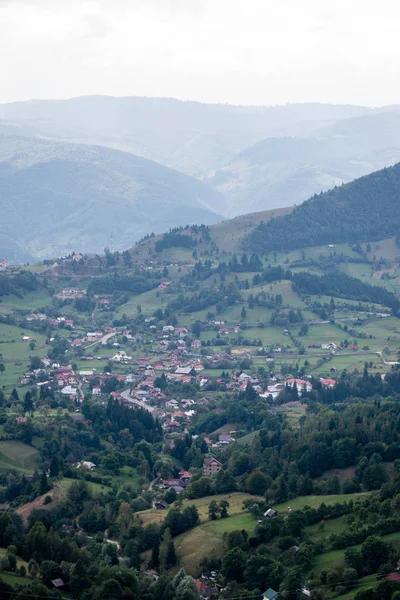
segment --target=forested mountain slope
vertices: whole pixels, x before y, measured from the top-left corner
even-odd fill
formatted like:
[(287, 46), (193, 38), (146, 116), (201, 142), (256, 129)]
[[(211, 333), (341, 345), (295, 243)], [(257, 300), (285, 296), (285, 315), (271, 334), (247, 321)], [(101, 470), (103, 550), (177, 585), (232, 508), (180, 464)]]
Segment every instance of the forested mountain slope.
[(249, 236), (247, 241), (249, 248), (260, 251), (291, 249), (343, 242), (355, 242), (367, 240), (377, 240), (398, 234), (400, 220), (400, 163), (393, 167), (384, 169), (310, 199), (294, 209), (292, 213), (259, 225)]
[(319, 193), (385, 167), (391, 166), (400, 161), (400, 113), (397, 109), (339, 120), (333, 123), (321, 123), (316, 131), (302, 136), (291, 133), (291, 136), (269, 137), (240, 152), (222, 168), (211, 173), (208, 182), (226, 196), (231, 216), (238, 214), (244, 204), (252, 211), (299, 204), (315, 193)]
[(170, 227), (190, 223), (214, 223), (222, 219), (218, 211), (224, 211), (224, 200), (218, 193), (198, 180), (141, 157), (102, 147), (61, 143), (37, 139), (7, 136), (0, 136), (0, 207), (2, 215), (2, 227), (0, 235), (0, 254), (15, 260), (26, 260), (30, 257), (61, 255), (77, 248), (85, 252), (99, 252), (110, 243), (112, 233), (116, 249), (127, 247), (147, 233), (163, 231)]

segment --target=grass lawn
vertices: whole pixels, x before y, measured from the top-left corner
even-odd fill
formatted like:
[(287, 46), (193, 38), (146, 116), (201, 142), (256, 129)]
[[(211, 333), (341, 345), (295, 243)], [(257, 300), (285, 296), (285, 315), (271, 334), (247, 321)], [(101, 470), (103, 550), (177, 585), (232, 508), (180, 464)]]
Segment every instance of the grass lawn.
[(51, 296), (46, 290), (42, 289), (26, 294), (21, 298), (14, 295), (2, 296), (0, 303), (0, 315), (9, 314), (21, 310), (29, 310), (34, 312), (41, 308), (51, 304), (52, 300)]
[(142, 476), (137, 473), (136, 469), (127, 466), (120, 469), (119, 475), (114, 475), (112, 478), (113, 482), (117, 482), (121, 484), (131, 484), (137, 487), (141, 486), (140, 489), (146, 486), (147, 481), (145, 477)]
[[(109, 490), (110, 488), (101, 484), (96, 483), (87, 481), (88, 488), (92, 493), (94, 497)], [(63, 478), (62, 480), (57, 482), (56, 484), (60, 489), (63, 497), (65, 497), (72, 483), (77, 480), (67, 478)]]
[(334, 519), (327, 520), (323, 523), (323, 527), (321, 529), (321, 523), (317, 523), (313, 525), (305, 527), (305, 531), (310, 537), (314, 541), (324, 541), (332, 534), (338, 534), (342, 532), (346, 529), (347, 525), (343, 521), (342, 517)]
[(323, 495), (319, 496), (311, 495), (288, 500), (272, 507), (279, 512), (285, 512), (289, 506), (293, 510), (300, 510), (306, 506), (310, 506), (312, 508), (317, 508), (323, 503), (329, 505), (346, 502), (352, 500), (362, 500), (369, 495), (366, 493), (355, 493), (357, 494)]
[[(312, 561), (312, 570), (318, 573), (323, 570), (330, 569), (334, 569), (343, 566), (344, 562), (344, 554), (346, 549), (341, 549), (339, 550), (335, 550), (328, 552), (323, 553), (315, 556)], [(351, 547), (358, 550), (361, 548), (361, 544)]]
[(0, 575), (0, 580), (1, 580), (13, 587), (17, 587), (19, 585), (29, 585), (33, 581), (27, 577), (21, 577), (17, 575), (9, 573), (2, 572)]
[(0, 470), (7, 470), (14, 469), (26, 473), (33, 472), (37, 466), (38, 450), (22, 442), (16, 441), (0, 441)]
[[(333, 569), (337, 566), (343, 566), (344, 562), (344, 554), (347, 549), (335, 550), (317, 555), (313, 558), (312, 565), (312, 570), (319, 572), (328, 569)], [(397, 548), (400, 544), (400, 531), (386, 536), (379, 536), (387, 543), (393, 543)], [(362, 543), (357, 545), (351, 546), (352, 549), (359, 550), (361, 549)]]
[[(24, 374), (32, 356), (45, 356), (49, 347), (45, 343), (46, 337), (42, 334), (14, 326), (0, 323), (0, 353), (2, 356), (2, 361), (5, 366), (5, 371), (0, 376), (0, 385), (5, 387), (5, 392), (11, 392), (16, 385), (19, 377)], [(24, 335), (31, 337), (36, 343), (36, 348), (30, 351), (29, 343), (22, 341)]]
[[(243, 501), (250, 498), (257, 499), (263, 498), (239, 492), (230, 494), (212, 496), (191, 500), (184, 500), (183, 506), (194, 504), (198, 509), (201, 522), (200, 525), (174, 538), (175, 547), (182, 566), (192, 575), (197, 575), (200, 570), (200, 564), (203, 558), (213, 553), (221, 554), (223, 550), (223, 537), (226, 532), (244, 529), (250, 533), (254, 532), (256, 525), (256, 520), (247, 512), (243, 511)], [(208, 520), (208, 507), (211, 500), (219, 501), (223, 499), (227, 499), (230, 505), (228, 511), (230, 516), (225, 519), (219, 519), (215, 521)], [(158, 511), (151, 509), (137, 513), (137, 517), (144, 526), (153, 523), (162, 523), (168, 511)]]
[[(202, 522), (199, 526), (175, 538), (175, 546), (182, 565), (191, 575), (199, 574), (201, 559), (214, 553), (219, 554), (223, 551), (223, 537), (226, 532), (244, 529), (252, 533), (256, 526), (256, 521), (250, 514), (242, 511), (238, 514), (231, 514), (236, 510), (235, 506), (240, 508), (239, 501), (243, 501), (243, 496), (250, 497), (245, 494), (230, 494), (231, 497), (225, 496), (231, 504), (229, 511), (232, 516), (222, 520)], [(350, 494), (348, 495), (320, 496), (310, 496), (302, 497), (274, 506), (276, 510), (284, 511), (289, 505), (297, 511), (305, 506), (317, 507), (323, 502), (330, 504), (347, 500), (365, 497), (365, 494)], [(207, 511), (211, 496), (192, 502), (197, 504), (201, 518), (207, 518)], [(314, 560), (328, 561), (343, 559), (344, 551), (337, 551), (337, 556), (332, 553), (321, 554)], [(140, 514), (150, 513), (150, 511), (145, 511)], [(224, 497), (213, 496), (216, 499)], [(190, 500), (184, 503), (192, 503)], [(314, 568), (324, 569), (318, 566)]]
[(372, 587), (374, 587), (377, 582), (376, 575), (370, 575), (360, 579), (356, 586), (355, 586), (345, 593), (339, 596), (335, 596), (333, 600), (348, 600), (349, 598), (354, 596), (356, 592)]
[[(256, 496), (251, 496), (250, 494), (238, 492), (234, 492), (230, 494), (223, 494), (211, 496), (207, 496), (203, 498), (195, 499), (185, 499), (183, 502), (183, 507), (188, 506), (195, 505), (199, 513), (200, 521), (208, 523), (208, 507), (211, 501), (215, 500), (218, 502), (224, 499), (228, 501), (230, 505), (228, 511), (231, 516), (223, 521), (232, 523), (233, 515), (237, 516), (246, 515), (243, 509), (243, 504), (244, 500), (251, 498), (255, 500), (263, 498)], [(155, 509), (150, 509), (136, 513), (136, 518), (145, 526), (151, 523), (161, 523), (164, 521), (167, 511), (159, 511)], [(251, 522), (255, 523), (254, 518)]]
[(143, 314), (151, 314), (160, 307), (162, 308), (161, 294), (157, 288), (132, 297), (127, 302), (119, 307), (116, 312), (117, 317), (119, 315), (125, 314), (129, 317), (137, 316), (137, 306), (141, 304)]
[(223, 538), (224, 534), (230, 531), (246, 529), (249, 533), (254, 532), (256, 525), (255, 519), (248, 513), (243, 513), (215, 521), (208, 521), (193, 529), (179, 536), (174, 539), (176, 550), (181, 563), (185, 570), (192, 575), (197, 575), (201, 569), (200, 564), (204, 558), (213, 554), (222, 554), (223, 548)]
[(303, 416), (306, 416), (306, 408), (296, 407), (285, 407), (281, 409), (280, 408), (278, 412), (285, 414), (290, 424), (290, 425), (295, 426), (293, 427), (298, 426), (299, 419)]
[(243, 445), (250, 444), (259, 432), (259, 430), (252, 432), (238, 439), (237, 442), (239, 445)]
[[(24, 566), (27, 570), (28, 566), (28, 563), (22, 559), (18, 557), (17, 558), (17, 568), (21, 567), (19, 566)], [(0, 559), (7, 555), (7, 549), (5, 548), (1, 548), (0, 546)]]
[(243, 529), (249, 532), (254, 532), (256, 525), (256, 521), (253, 516), (246, 512), (223, 519), (219, 519), (215, 521), (209, 521), (200, 526), (204, 529), (204, 530), (218, 536), (222, 535), (227, 532), (235, 530), (241, 530)]
[(311, 370), (312, 375), (317, 376), (329, 375), (331, 367), (335, 367), (340, 372), (346, 369), (349, 371), (354, 371), (355, 369), (362, 370), (366, 361), (368, 362), (372, 360), (377, 363), (377, 356), (370, 352), (355, 352), (351, 354), (349, 353), (346, 355), (336, 354), (331, 361), (330, 361), (312, 369)]

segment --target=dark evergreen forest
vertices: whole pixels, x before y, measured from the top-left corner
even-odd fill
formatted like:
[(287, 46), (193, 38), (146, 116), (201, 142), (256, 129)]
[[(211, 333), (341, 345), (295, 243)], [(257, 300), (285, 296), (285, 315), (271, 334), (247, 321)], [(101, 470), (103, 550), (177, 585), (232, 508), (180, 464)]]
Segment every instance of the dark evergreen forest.
[(256, 252), (280, 251), (335, 243), (371, 241), (397, 235), (400, 221), (400, 164), (393, 166), (360, 178), (350, 183), (313, 197), (294, 209), (292, 213), (260, 224), (247, 238), (247, 248)]

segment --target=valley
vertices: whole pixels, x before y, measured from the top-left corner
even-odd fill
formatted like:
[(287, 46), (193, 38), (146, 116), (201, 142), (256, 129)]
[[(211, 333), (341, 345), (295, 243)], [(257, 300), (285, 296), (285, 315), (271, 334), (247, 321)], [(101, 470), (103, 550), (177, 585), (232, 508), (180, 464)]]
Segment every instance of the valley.
[[(397, 432), (400, 352), (399, 299), (400, 251), (397, 238), (380, 224), (382, 234), (367, 238), (370, 225), (365, 218), (359, 226), (359, 236), (348, 243), (327, 235), (326, 243), (304, 246), (292, 234), (290, 242), (254, 251), (263, 231), (295, 228), (305, 209), (301, 207), (250, 214), (217, 224), (178, 227), (159, 235), (150, 234), (127, 250), (90, 255), (83, 252), (22, 267), (2, 265), (0, 289), (0, 539), (3, 555), (0, 579), (15, 589), (26, 589), (37, 577), (47, 586), (56, 575), (62, 580), (67, 596), (78, 597), (82, 584), (74, 571), (54, 562), (43, 547), (33, 545), (41, 563), (40, 575), (32, 576), (34, 557), (19, 540), (33, 535), (56, 536), (60, 554), (80, 561), (76, 536), (86, 536), (86, 552), (109, 556), (115, 577), (134, 572), (140, 587), (147, 581), (179, 581), (181, 567), (203, 597), (256, 594), (266, 589), (297, 589), (318, 599), (338, 599), (372, 588), (372, 594), (396, 590), (388, 575), (396, 572), (400, 525), (398, 513), (400, 441)], [(354, 183), (344, 189), (339, 210), (345, 222), (346, 201), (354, 201)], [(19, 532), (11, 546), (1, 520), (12, 519)], [(313, 199), (317, 210), (327, 197)]]
[(0, 105), (0, 202), (4, 223), (0, 238), (0, 255), (15, 263), (34, 262), (75, 252), (100, 253), (107, 247), (121, 252), (151, 232), (158, 234), (186, 224), (215, 224), (239, 215), (300, 205), (310, 197), (397, 163), (400, 159), (398, 139), (400, 128), (400, 111), (397, 105), (373, 109), (359, 106), (310, 103), (279, 106), (235, 106), (181, 101), (165, 98), (156, 98), (87, 96), (68, 100), (20, 102)]
[(398, 3), (237, 0), (70, 0), (0, 0), (0, 484), (0, 600), (400, 600), (400, 117)]

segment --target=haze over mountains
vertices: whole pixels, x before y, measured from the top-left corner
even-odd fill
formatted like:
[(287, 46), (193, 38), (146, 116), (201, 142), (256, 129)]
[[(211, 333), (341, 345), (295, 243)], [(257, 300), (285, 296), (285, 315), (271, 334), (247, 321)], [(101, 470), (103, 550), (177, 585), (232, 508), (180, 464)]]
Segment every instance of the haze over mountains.
[(0, 236), (0, 252), (16, 260), (66, 254), (76, 247), (82, 252), (100, 252), (108, 245), (112, 233), (114, 249), (124, 249), (151, 231), (159, 231), (190, 222), (212, 223), (223, 219), (218, 210), (224, 211), (224, 198), (215, 191), (196, 179), (140, 157), (103, 147), (71, 144), (43, 140), (3, 136), (0, 140), (0, 193), (3, 218)]
[(211, 223), (240, 214), (301, 203), (314, 194), (400, 161), (400, 108), (396, 106), (372, 109), (366, 107), (307, 104), (272, 107), (241, 107), (183, 102), (174, 99), (120, 98), (94, 96), (58, 101), (32, 101), (0, 105), (0, 207), (4, 218), (0, 240), (0, 253), (16, 261), (61, 254), (70, 251), (99, 252), (108, 244), (112, 233), (116, 250), (125, 248), (147, 233), (164, 231), (171, 227), (197, 222)]

